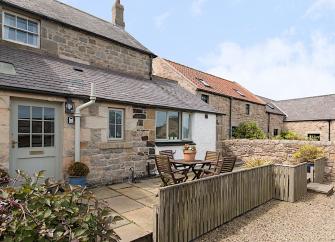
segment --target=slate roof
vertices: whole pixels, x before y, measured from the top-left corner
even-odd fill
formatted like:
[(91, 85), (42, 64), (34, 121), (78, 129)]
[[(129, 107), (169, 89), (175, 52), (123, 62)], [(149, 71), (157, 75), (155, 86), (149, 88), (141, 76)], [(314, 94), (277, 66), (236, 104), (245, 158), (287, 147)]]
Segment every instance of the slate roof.
[(318, 96), (302, 98), (286, 100), (276, 101), (275, 104), (288, 115), (286, 121), (306, 121), (329, 120), (335, 120), (335, 94), (331, 94), (329, 95)]
[[(239, 84), (235, 82), (231, 81), (209, 74), (178, 63), (165, 59), (168, 63), (195, 85), (196, 85), (197, 89), (203, 91), (227, 96), (259, 104), (265, 105), (265, 103), (255, 95), (245, 88)], [(208, 87), (201, 82), (200, 79), (208, 83), (210, 87)], [(244, 95), (240, 95), (238, 92), (242, 93)]]
[[(53, 20), (59, 22), (87, 31), (92, 33), (115, 41), (146, 53), (154, 55), (152, 52), (145, 47), (132, 36), (123, 29), (116, 26), (111, 23), (79, 10), (75, 8), (55, 0), (2, 0), (1, 2), (5, 3), (48, 18)], [(114, 2), (110, 1), (111, 4)]]
[(268, 113), (280, 115), (285, 116), (287, 115), (279, 108), (278, 107), (275, 103), (275, 101), (261, 96), (257, 95), (257, 97), (263, 100), (266, 104), (266, 112)]
[[(90, 83), (96, 83), (96, 90), (97, 98), (118, 102), (156, 107), (213, 113), (218, 113), (216, 110), (189, 92), (182, 88), (174, 81), (150, 80), (136, 78), (122, 74), (101, 69), (94, 67), (52, 57), (28, 51), (20, 50), (0, 45), (0, 62), (5, 62), (13, 64), (16, 70), (16, 75), (0, 74), (0, 88), (15, 89), (53, 94), (63, 96), (74, 96), (87, 97), (90, 93)], [(82, 72), (74, 70), (74, 67), (82, 70)]]

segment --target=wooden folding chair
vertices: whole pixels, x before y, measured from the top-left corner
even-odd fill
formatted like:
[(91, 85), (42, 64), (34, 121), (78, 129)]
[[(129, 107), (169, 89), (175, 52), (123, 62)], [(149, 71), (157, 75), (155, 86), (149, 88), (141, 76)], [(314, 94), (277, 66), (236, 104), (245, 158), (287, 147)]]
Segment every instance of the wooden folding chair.
[(176, 170), (174, 171), (173, 172), (171, 168), (170, 157), (166, 155), (156, 155), (155, 158), (156, 166), (163, 183), (166, 186), (173, 184), (177, 184), (183, 182), (184, 182), (188, 179), (187, 174), (183, 171)]

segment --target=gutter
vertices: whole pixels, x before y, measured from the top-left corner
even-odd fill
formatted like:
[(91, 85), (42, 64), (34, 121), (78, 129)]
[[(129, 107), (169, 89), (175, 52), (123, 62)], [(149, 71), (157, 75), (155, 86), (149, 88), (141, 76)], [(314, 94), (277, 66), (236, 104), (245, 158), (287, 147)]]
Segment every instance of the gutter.
[(75, 116), (75, 162), (79, 162), (81, 161), (80, 156), (80, 130), (81, 112), (82, 110), (94, 104), (96, 100), (95, 91), (95, 84), (93, 83), (91, 83), (91, 90), (90, 101), (81, 105), (76, 108), (74, 116)]

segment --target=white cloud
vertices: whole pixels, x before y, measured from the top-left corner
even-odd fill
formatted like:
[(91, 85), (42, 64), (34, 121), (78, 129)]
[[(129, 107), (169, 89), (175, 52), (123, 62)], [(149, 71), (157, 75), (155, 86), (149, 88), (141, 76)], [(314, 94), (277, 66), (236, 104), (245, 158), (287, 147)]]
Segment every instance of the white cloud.
[(321, 17), (331, 10), (335, 10), (335, 0), (314, 0), (310, 7), (307, 10), (305, 14), (305, 17), (310, 17), (316, 19)]
[(276, 99), (282, 99), (318, 95), (331, 93), (335, 93), (335, 54), (335, 41), (320, 34), (313, 34), (310, 39), (311, 44), (307, 45), (298, 41), (293, 42), (283, 38), (272, 38), (249, 47), (243, 47), (236, 43), (230, 42), (225, 42), (220, 45), (218, 50), (207, 56), (199, 60), (209, 67), (208, 72), (238, 82), (250, 90), (257, 94)]
[(203, 13), (203, 9), (204, 5), (207, 0), (193, 0), (192, 3), (191, 10), (193, 14), (194, 15), (198, 16), (202, 14)]
[(164, 26), (166, 21), (171, 15), (172, 14), (168, 11), (165, 12), (159, 15), (154, 18), (154, 23), (156, 27), (156, 28), (161, 30)]

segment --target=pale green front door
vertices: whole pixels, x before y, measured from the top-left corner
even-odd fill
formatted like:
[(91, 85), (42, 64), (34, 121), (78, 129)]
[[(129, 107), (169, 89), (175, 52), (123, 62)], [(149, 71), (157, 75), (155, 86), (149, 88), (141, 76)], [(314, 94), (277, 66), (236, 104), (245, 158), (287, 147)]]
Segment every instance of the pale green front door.
[(10, 172), (12, 176), (15, 176), (15, 170), (22, 170), (31, 175), (44, 169), (46, 177), (53, 177), (59, 180), (61, 175), (60, 168), (60, 159), (59, 148), (60, 134), (59, 119), (60, 109), (58, 105), (50, 103), (42, 103), (30, 101), (13, 101), (11, 108), (12, 114), (11, 131), (11, 151)]

